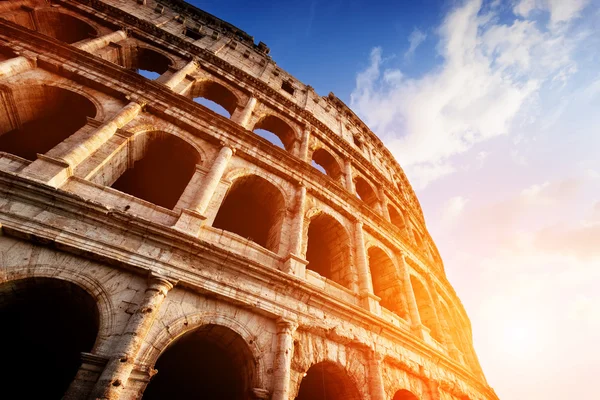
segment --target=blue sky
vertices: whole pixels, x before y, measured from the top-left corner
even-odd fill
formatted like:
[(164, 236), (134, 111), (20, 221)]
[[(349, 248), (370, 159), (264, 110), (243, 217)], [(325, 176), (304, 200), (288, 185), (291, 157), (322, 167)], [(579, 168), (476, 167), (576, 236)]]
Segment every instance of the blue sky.
[(600, 0), (422, 1), (336, 1), (298, 2), (240, 1), (196, 1), (192, 3), (235, 25), (269, 46), (276, 63), (324, 96), (332, 91), (353, 109), (387, 145), (406, 172), (423, 206), (428, 228), (439, 247), (449, 278), (471, 316), (476, 349), (489, 382), (503, 400), (544, 399), (600, 399), (600, 387), (594, 383), (600, 369), (600, 133)]

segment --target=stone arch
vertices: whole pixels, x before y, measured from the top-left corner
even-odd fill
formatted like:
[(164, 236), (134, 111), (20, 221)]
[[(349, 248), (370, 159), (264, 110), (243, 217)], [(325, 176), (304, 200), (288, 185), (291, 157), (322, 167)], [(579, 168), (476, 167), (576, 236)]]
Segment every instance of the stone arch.
[(429, 329), (432, 337), (439, 342), (442, 343), (442, 338), (437, 317), (432, 298), (428, 290), (418, 277), (411, 274), (410, 277), (411, 286), (412, 286), (422, 324)]
[(361, 396), (356, 379), (342, 366), (336, 362), (328, 361), (323, 361), (312, 365), (305, 373), (297, 393), (296, 400), (360, 400)]
[(4, 151), (32, 161), (36, 159), (36, 154), (47, 152), (87, 124), (87, 118), (97, 117), (98, 109), (96, 104), (80, 91), (49, 85), (27, 85), (12, 87), (5, 86), (0, 89), (7, 95), (2, 96), (2, 103), (0, 110), (0, 151)]
[(373, 209), (377, 209), (379, 202), (378, 196), (370, 184), (364, 178), (360, 176), (356, 176), (354, 180), (357, 194), (360, 199)]
[(234, 112), (240, 103), (240, 99), (234, 90), (219, 82), (207, 79), (203, 79), (195, 83), (192, 87), (188, 95), (193, 99), (196, 99), (200, 97), (215, 103), (227, 111), (230, 117)]
[(340, 165), (334, 156), (331, 155), (328, 151), (323, 148), (318, 148), (313, 152), (312, 157), (312, 162), (320, 166), (324, 170), (326, 175), (339, 182), (341, 181), (343, 174)]
[[(284, 149), (290, 152), (293, 150), (295, 142), (297, 141), (297, 133), (288, 123), (279, 117), (271, 114), (268, 114), (259, 119), (254, 125), (251, 131), (262, 130), (270, 132), (277, 136), (283, 145)], [(271, 142), (276, 145), (278, 143)]]
[(130, 154), (133, 165), (123, 164), (120, 167), (121, 174), (111, 186), (115, 189), (168, 209), (173, 209), (196, 171), (196, 165), (202, 162), (200, 154), (191, 143), (181, 137), (162, 131), (147, 131), (140, 135), (135, 135), (133, 139)]
[(419, 398), (414, 394), (408, 390), (404, 389), (399, 389), (401, 390), (396, 391), (392, 400), (419, 400)]
[(286, 204), (284, 192), (270, 181), (259, 175), (253, 174), (246, 174), (235, 179), (227, 192), (214, 221), (213, 227), (225, 230), (247, 238), (267, 249), (276, 253), (280, 250), (281, 232), (286, 213)]
[(139, 72), (140, 70), (153, 72), (159, 75), (163, 74), (168, 70), (170, 66), (174, 65), (174, 61), (172, 57), (157, 49), (144, 46), (133, 45), (128, 48), (128, 54), (123, 61), (123, 67)]
[(369, 266), (371, 273), (374, 294), (381, 298), (380, 304), (383, 307), (403, 318), (406, 318), (406, 310), (403, 304), (402, 299), (403, 295), (401, 282), (393, 258), (388, 253), (377, 246), (372, 246), (368, 248)]
[(405, 220), (401, 212), (395, 206), (390, 203), (388, 203), (388, 212), (390, 216), (390, 222), (395, 226), (401, 230), (404, 231), (406, 228)]
[(344, 226), (335, 218), (327, 213), (321, 211), (309, 210), (306, 215), (305, 220), (306, 233), (304, 243), (306, 243), (304, 252), (305, 258), (309, 263), (306, 268), (351, 290), (355, 279), (351, 264), (352, 260), (351, 255), (351, 245), (350, 236)]

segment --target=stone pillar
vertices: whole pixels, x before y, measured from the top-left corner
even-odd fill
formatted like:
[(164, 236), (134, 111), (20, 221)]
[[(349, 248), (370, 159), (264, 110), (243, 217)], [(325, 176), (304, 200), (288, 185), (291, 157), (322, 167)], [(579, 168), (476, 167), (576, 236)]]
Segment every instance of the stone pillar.
[(36, 67), (36, 59), (29, 59), (23, 56), (19, 56), (0, 62), (0, 79), (7, 78), (22, 72), (32, 69)]
[(373, 286), (371, 276), (369, 270), (368, 258), (365, 247), (362, 221), (358, 220), (355, 223), (355, 257), (358, 276), (359, 295), (361, 300), (362, 306), (367, 309), (376, 314), (381, 314), (381, 308), (379, 303), (380, 299), (373, 294)]
[(277, 346), (275, 354), (273, 378), (273, 392), (270, 400), (289, 400), (290, 397), (289, 388), (291, 372), (291, 363), (293, 355), (293, 349), (294, 343), (293, 336), (298, 326), (297, 323), (280, 318), (277, 322)]
[(311, 160), (308, 159), (308, 154), (311, 132), (310, 128), (307, 127), (304, 131), (301, 140), (300, 148), (299, 150), (298, 157), (302, 160), (306, 162), (310, 163)]
[(113, 42), (115, 43), (127, 39), (127, 34), (124, 30), (120, 30), (109, 34), (107, 34), (97, 38), (91, 39), (85, 42), (73, 45), (81, 50), (92, 53), (105, 47), (109, 45), (109, 43)]
[(180, 83), (185, 79), (187, 75), (193, 73), (198, 68), (198, 64), (196, 60), (192, 60), (182, 68), (176, 72), (163, 83), (166, 86), (172, 90), (174, 90), (176, 86)]
[(444, 330), (441, 322), (440, 315), (440, 305), (437, 293), (431, 275), (427, 274), (426, 278), (427, 287), (432, 306), (432, 310), (434, 314), (435, 322), (435, 328), (439, 334), (440, 338), (436, 339), (443, 345), (447, 345), (453, 341), (449, 338), (449, 334), (448, 330)]
[(369, 357), (369, 362), (368, 366), (369, 370), (369, 389), (371, 400), (387, 400), (384, 387), (382, 375), (382, 369), (381, 365), (383, 360), (381, 355), (375, 351), (371, 351)]
[(97, 400), (118, 400), (126, 386), (142, 344), (148, 332), (158, 313), (159, 309), (167, 294), (175, 284), (163, 277), (151, 274), (149, 278), (148, 286), (146, 290), (144, 298), (136, 311), (130, 318), (123, 333), (114, 347), (114, 351), (93, 390), (92, 397)]
[(382, 215), (386, 220), (391, 222), (391, 219), (388, 208), (388, 200), (384, 190), (381, 186), (379, 189), (379, 193), (381, 212)]
[(71, 175), (73, 169), (102, 146), (115, 134), (117, 130), (130, 122), (142, 111), (143, 105), (133, 100), (107, 122), (102, 125), (94, 132), (76, 143), (74, 143), (67, 149), (63, 151), (64, 144), (69, 142), (64, 142), (60, 144), (45, 155), (38, 154), (38, 159), (23, 170), (23, 174), (52, 186), (58, 187), (64, 183)]
[(303, 237), (305, 206), (307, 191), (306, 187), (300, 182), (296, 195), (294, 213), (289, 236), (290, 240), (289, 245), (289, 252), (288, 257), (283, 264), (283, 271), (286, 272), (291, 273), (301, 278), (305, 278), (306, 266), (308, 262), (301, 257)]
[(353, 179), (352, 168), (351, 163), (349, 159), (346, 159), (345, 162), (344, 166), (345, 174), (345, 179), (346, 187), (349, 192), (353, 194), (355, 194), (355, 189)]
[(411, 324), (411, 328), (419, 337), (423, 337), (422, 328), (422, 324), (414, 292), (410, 278), (410, 274), (408, 270), (406, 263), (404, 254), (400, 254), (399, 259), (400, 275), (402, 278), (403, 288), (405, 292), (406, 296), (410, 320)]
[(231, 120), (237, 123), (246, 129), (252, 128), (248, 126), (252, 113), (257, 103), (257, 99), (254, 97), (250, 97), (245, 107), (242, 108), (238, 107), (234, 112), (231, 118)]
[(108, 359), (104, 357), (85, 352), (80, 354), (82, 362), (75, 377), (69, 386), (67, 392), (63, 395), (62, 400), (74, 400), (87, 399), (94, 386), (107, 363)]
[(196, 191), (195, 198), (189, 209), (183, 210), (181, 215), (175, 226), (175, 229), (194, 236), (198, 235), (202, 224), (205, 219), (204, 214), (211, 200), (218, 185), (221, 180), (230, 160), (234, 153), (234, 149), (224, 144), (216, 157), (210, 169), (204, 178)]

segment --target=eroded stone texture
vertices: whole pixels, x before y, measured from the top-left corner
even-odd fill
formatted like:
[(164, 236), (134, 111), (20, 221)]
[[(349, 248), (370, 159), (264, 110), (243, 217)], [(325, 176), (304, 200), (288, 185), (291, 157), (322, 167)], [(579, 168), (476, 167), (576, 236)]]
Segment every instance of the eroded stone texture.
[[(267, 47), (239, 29), (178, 0), (29, 0), (0, 2), (0, 314), (3, 337), (12, 357), (25, 356), (20, 365), (39, 355), (43, 366), (26, 373), (3, 362), (0, 382), (19, 388), (22, 398), (109, 399), (185, 399), (190, 398), (335, 400), (498, 399), (486, 382), (473, 349), (469, 319), (446, 277), (440, 255), (427, 231), (420, 206), (400, 166), (375, 135), (333, 93), (322, 97), (273, 63)], [(199, 97), (222, 106), (220, 114), (194, 101)], [(254, 133), (258, 129), (271, 131), (274, 143)]]

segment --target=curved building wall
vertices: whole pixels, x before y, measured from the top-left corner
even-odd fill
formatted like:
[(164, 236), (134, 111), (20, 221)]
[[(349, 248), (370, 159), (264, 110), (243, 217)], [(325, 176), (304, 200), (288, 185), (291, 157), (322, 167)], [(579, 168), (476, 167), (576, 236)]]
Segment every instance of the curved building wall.
[[(399, 164), (366, 125), (332, 93), (322, 97), (277, 66), (264, 43), (255, 44), (249, 34), (184, 2), (172, 0), (56, 0), (0, 1), (0, 207), (2, 266), (0, 273), (0, 307), (18, 315), (22, 303), (11, 301), (17, 292), (32, 305), (44, 300), (35, 291), (83, 290), (97, 302), (98, 323), (86, 330), (98, 332), (92, 348), (61, 342), (65, 351), (78, 355), (61, 379), (68, 383), (64, 398), (138, 399), (183, 398), (202, 390), (206, 398), (315, 399), (496, 399), (481, 370), (472, 345), (470, 321), (445, 276), (442, 261), (426, 228), (419, 203)], [(202, 97), (223, 107), (222, 116), (194, 100)], [(49, 346), (42, 338), (19, 341), (18, 346)], [(264, 139), (256, 130), (271, 132), (277, 143)], [(30, 395), (44, 393), (44, 385), (32, 386)]]

